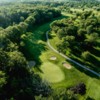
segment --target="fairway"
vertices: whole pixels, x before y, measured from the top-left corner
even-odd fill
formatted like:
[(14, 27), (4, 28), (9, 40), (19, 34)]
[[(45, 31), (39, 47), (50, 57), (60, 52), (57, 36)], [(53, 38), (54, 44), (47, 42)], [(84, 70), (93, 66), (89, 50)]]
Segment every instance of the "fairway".
[[(100, 80), (92, 77), (88, 75), (83, 72), (85, 70), (82, 70), (80, 71), (78, 66), (74, 64), (72, 64), (66, 61), (66, 59), (62, 57), (56, 53), (51, 50), (48, 46), (45, 40), (45, 34), (48, 29), (49, 31), (49, 28), (50, 22), (48, 23), (46, 23), (40, 26), (33, 31), (33, 35), (32, 33), (29, 38), (25, 41), (25, 49), (27, 53), (29, 56), (26, 58), (30, 57), (32, 58), (31, 61), (36, 61), (36, 64), (37, 65), (38, 65), (40, 70), (38, 70), (37, 66), (35, 67), (36, 68), (32, 67), (35, 72), (35, 73), (39, 74), (42, 78), (44, 80), (52, 84), (50, 84), (54, 90), (57, 90), (59, 88), (67, 88), (74, 85), (78, 84), (79, 82), (83, 82), (85, 83), (87, 88), (87, 92), (86, 95), (78, 97), (81, 98), (78, 100), (84, 100), (84, 98), (89, 97), (87, 96), (94, 98), (96, 100), (100, 100), (99, 92), (100, 90), (100, 86), (97, 84), (100, 84)], [(53, 34), (53, 38), (49, 39), (50, 42), (52, 46), (56, 49), (57, 49), (56, 46), (57, 41), (59, 41), (59, 39), (55, 36)], [(64, 67), (62, 63), (65, 61), (71, 65), (73, 67), (70, 70)], [(52, 61), (53, 60), (49, 59), (53, 57), (56, 57), (56, 60)], [(95, 97), (93, 97), (94, 95), (95, 93)], [(40, 63), (38, 62), (37, 61), (40, 61)], [(98, 88), (98, 89), (97, 91), (97, 89), (94, 88)], [(89, 84), (93, 83), (92, 84), (92, 85)], [(61, 17), (60, 19), (62, 19)], [(96, 92), (98, 91), (98, 93)], [(59, 92), (58, 93), (59, 95)]]
[(51, 83), (54, 83), (59, 82), (63, 80), (64, 80), (65, 77), (63, 71), (57, 66), (56, 65), (49, 62), (45, 62), (41, 67), (41, 70), (44, 72), (40, 75), (44, 78), (43, 79)]

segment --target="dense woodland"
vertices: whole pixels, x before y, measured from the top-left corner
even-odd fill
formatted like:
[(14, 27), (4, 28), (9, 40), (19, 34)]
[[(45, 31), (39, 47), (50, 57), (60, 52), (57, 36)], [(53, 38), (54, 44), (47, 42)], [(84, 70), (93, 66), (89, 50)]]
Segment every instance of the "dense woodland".
[(56, 17), (58, 17), (61, 15), (59, 11), (52, 8), (49, 8), (45, 6), (40, 7), (29, 4), (21, 4), (16, 5), (8, 4), (9, 5), (4, 5), (0, 7), (0, 27), (1, 25), (0, 32), (0, 99), (3, 100), (12, 100), (14, 97), (14, 100), (20, 100), (25, 99), (30, 100), (34, 100), (34, 96), (42, 94), (40, 95), (47, 96), (51, 91), (51, 87), (50, 89), (49, 85), (44, 82), (42, 82), (41, 78), (32, 71), (30, 69), (28, 66), (27, 61), (23, 54), (24, 53), (20, 51), (21, 47), (21, 40), (25, 37), (24, 34), (36, 25), (44, 23), (49, 21)]
[[(51, 25), (51, 31), (55, 33), (61, 41), (60, 43), (57, 43), (57, 47), (59, 51), (83, 63), (83, 62), (88, 65), (93, 69), (98, 68), (100, 64), (98, 63), (100, 62), (99, 55), (95, 53), (100, 51), (100, 46), (99, 48), (100, 42), (100, 16), (99, 14), (97, 15), (91, 11), (85, 11), (84, 9), (88, 8), (92, 8), (91, 7), (97, 11), (100, 11), (100, 4), (96, 2), (94, 4), (93, 2), (89, 3), (84, 2), (75, 4), (77, 3), (69, 2), (65, 3), (53, 2), (49, 3), (49, 2), (42, 3), (44, 2), (36, 2), (30, 3), (15, 3), (17, 4), (9, 3), (0, 5), (0, 100), (35, 100), (35, 96), (38, 96), (36, 100), (41, 100), (42, 97), (43, 99), (44, 100), (59, 100), (61, 97), (61, 100), (78, 100), (77, 96), (78, 94), (83, 95), (86, 93), (86, 87), (84, 83), (80, 83), (76, 85), (62, 91), (58, 94), (54, 92), (52, 88), (48, 82), (43, 81), (39, 75), (34, 73), (34, 71), (29, 68), (28, 64), (28, 60), (24, 53), (23, 48), (24, 44), (23, 40), (26, 38), (29, 33), (37, 27), (56, 18), (61, 16), (61, 12), (73, 14), (74, 16), (70, 18), (54, 21)], [(80, 12), (74, 11), (74, 10), (70, 8), (80, 8), (83, 7), (82, 12)], [(81, 59), (79, 59), (75, 58), (74, 56), (76, 56)], [(92, 100), (91, 98), (87, 98), (87, 100)]]

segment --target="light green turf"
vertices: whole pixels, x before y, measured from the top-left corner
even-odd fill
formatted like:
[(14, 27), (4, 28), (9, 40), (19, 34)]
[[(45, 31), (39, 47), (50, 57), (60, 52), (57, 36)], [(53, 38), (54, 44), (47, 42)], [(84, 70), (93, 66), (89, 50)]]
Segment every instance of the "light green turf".
[(58, 66), (54, 64), (49, 62), (47, 62), (43, 63), (43, 65), (41, 66), (41, 70), (44, 72), (40, 75), (44, 78), (42, 79), (44, 79), (51, 83), (55, 83), (60, 82), (63, 80), (64, 80), (65, 77), (63, 72)]

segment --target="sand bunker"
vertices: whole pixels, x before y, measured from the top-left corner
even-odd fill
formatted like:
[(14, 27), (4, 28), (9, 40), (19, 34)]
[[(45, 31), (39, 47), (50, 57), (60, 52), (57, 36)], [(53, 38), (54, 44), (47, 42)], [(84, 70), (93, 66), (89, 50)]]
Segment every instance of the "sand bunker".
[(54, 56), (53, 56), (49, 58), (51, 59), (49, 60), (56, 60), (58, 58)]
[(34, 61), (29, 61), (28, 63), (29, 67), (32, 67), (36, 65), (36, 62)]
[(65, 68), (70, 69), (72, 68), (71, 65), (65, 62), (62, 63)]

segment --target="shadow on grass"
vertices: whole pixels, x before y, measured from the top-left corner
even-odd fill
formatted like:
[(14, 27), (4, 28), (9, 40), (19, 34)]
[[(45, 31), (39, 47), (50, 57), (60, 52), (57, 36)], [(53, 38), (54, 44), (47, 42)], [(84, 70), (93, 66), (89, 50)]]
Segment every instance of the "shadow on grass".
[(89, 62), (91, 62), (92, 66), (93, 66), (95, 67), (91, 67), (98, 72), (100, 72), (100, 60), (96, 59), (91, 53), (90, 57)]
[(45, 45), (46, 44), (40, 43), (36, 42), (38, 41), (31, 40), (33, 41), (28, 40), (24, 42), (26, 43), (24, 44), (26, 44), (24, 48), (23, 47), (23, 52), (28, 61), (33, 60), (37, 61), (36, 62), (36, 66), (38, 66), (42, 63), (41, 62), (40, 58), (39, 58), (42, 52), (46, 50)]
[(96, 56), (99, 57), (100, 51), (100, 50), (98, 50), (94, 48), (93, 48), (89, 50), (91, 51), (90, 52)]
[(36, 68), (40, 73), (44, 73), (43, 72), (39, 66), (37, 66)]
[(78, 53), (74, 52), (72, 54), (74, 55), (71, 57), (69, 57), (76, 61), (82, 64), (83, 65), (89, 66), (90, 68), (91, 69), (99, 73), (100, 73), (100, 66), (99, 68), (100, 64), (100, 61), (97, 59), (92, 55), (90, 55), (89, 60), (86, 61), (82, 60), (81, 61), (77, 58), (81, 58), (82, 59), (79, 52)]
[(92, 73), (85, 69), (84, 69), (77, 65), (67, 60), (65, 61), (67, 61), (73, 66), (80, 71), (91, 77), (98, 79), (100, 79), (100, 77), (99, 77), (96, 75)]
[(51, 33), (50, 31), (48, 35), (49, 39), (52, 39), (56, 36), (54, 35), (49, 34)]

